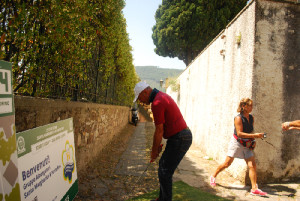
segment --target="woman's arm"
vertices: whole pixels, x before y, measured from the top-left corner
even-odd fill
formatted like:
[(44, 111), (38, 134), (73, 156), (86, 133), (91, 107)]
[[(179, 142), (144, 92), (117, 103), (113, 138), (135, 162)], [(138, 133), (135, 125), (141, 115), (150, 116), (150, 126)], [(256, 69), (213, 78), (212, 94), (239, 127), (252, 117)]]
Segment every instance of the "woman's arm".
[[(241, 138), (262, 138), (264, 133), (247, 133), (243, 132), (243, 127), (242, 120), (240, 116), (237, 116), (234, 121), (235, 126), (237, 134), (238, 137)], [(253, 124), (254, 122), (254, 117), (253, 119)]]

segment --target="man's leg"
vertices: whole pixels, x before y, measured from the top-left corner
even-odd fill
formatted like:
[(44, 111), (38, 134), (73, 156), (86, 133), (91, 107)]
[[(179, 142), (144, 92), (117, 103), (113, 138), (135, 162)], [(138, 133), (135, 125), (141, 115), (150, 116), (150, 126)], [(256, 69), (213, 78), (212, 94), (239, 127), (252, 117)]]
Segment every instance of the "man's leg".
[(190, 131), (188, 130), (183, 130), (176, 135), (168, 139), (166, 147), (164, 152), (159, 162), (159, 168), (158, 172), (160, 184), (160, 194), (159, 201), (171, 201), (172, 199), (172, 177), (174, 173), (174, 172), (182, 159), (188, 150), (192, 142), (192, 135)]

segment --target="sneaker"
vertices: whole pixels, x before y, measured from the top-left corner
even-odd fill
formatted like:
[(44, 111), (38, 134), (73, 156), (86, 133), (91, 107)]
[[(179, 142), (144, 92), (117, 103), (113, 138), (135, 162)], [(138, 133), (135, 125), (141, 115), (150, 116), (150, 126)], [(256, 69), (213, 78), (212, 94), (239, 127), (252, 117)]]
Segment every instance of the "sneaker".
[(267, 193), (262, 191), (263, 190), (257, 189), (255, 191), (251, 190), (250, 194), (253, 195), (263, 196), (267, 196)]
[(213, 187), (217, 186), (216, 185), (216, 181), (215, 183), (216, 178), (212, 176), (210, 176), (210, 185)]

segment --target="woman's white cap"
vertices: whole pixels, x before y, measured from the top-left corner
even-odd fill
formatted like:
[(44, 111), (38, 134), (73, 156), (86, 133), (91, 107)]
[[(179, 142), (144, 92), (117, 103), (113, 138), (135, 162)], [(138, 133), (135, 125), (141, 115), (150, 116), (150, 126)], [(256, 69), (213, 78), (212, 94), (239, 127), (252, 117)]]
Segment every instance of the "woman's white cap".
[(139, 94), (145, 89), (150, 86), (145, 82), (141, 81), (142, 82), (137, 83), (134, 89), (135, 97), (133, 102), (135, 102), (138, 98)]

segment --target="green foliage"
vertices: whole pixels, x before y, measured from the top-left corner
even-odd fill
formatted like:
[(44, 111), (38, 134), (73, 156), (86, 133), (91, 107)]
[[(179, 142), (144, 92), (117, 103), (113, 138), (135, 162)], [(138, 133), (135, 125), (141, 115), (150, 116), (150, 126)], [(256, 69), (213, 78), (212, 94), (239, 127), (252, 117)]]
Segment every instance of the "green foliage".
[[(212, 194), (190, 186), (183, 182), (179, 181), (173, 183), (173, 196), (172, 200), (175, 201), (198, 201), (202, 200), (209, 201), (229, 201), (229, 200)], [(136, 200), (139, 201), (146, 201), (150, 200), (155, 199), (159, 196), (159, 191), (157, 190), (150, 193), (145, 194), (135, 198), (127, 200), (130, 201)]]
[(129, 39), (126, 30), (126, 22), (122, 13), (125, 4), (124, 0), (109, 0), (105, 1), (93, 0), (56, 0), (18, 1), (8, 0), (0, 4), (0, 21), (1, 25), (0, 32), (1, 39), (0, 48), (0, 59), (13, 63), (14, 92), (18, 94), (45, 97), (63, 98), (77, 100), (84, 98), (90, 101), (113, 104), (130, 105), (133, 98), (133, 89), (137, 80), (132, 62), (132, 49), (129, 44)]
[(163, 89), (160, 86), (160, 80), (162, 79), (164, 82), (165, 84), (166, 78), (178, 77), (181, 74), (183, 70), (175, 69), (157, 68), (159, 67), (153, 66), (136, 66), (135, 69), (140, 79), (140, 80), (145, 81), (153, 88), (157, 88), (159, 90)]
[(197, 0), (193, 1), (183, 0), (180, 1), (164, 0), (157, 10), (155, 15), (156, 23), (152, 29), (153, 31), (152, 37), (155, 45), (156, 46), (155, 51), (159, 56), (177, 57), (187, 65), (199, 54), (220, 31), (226, 27), (226, 26), (246, 4), (248, 0)]

